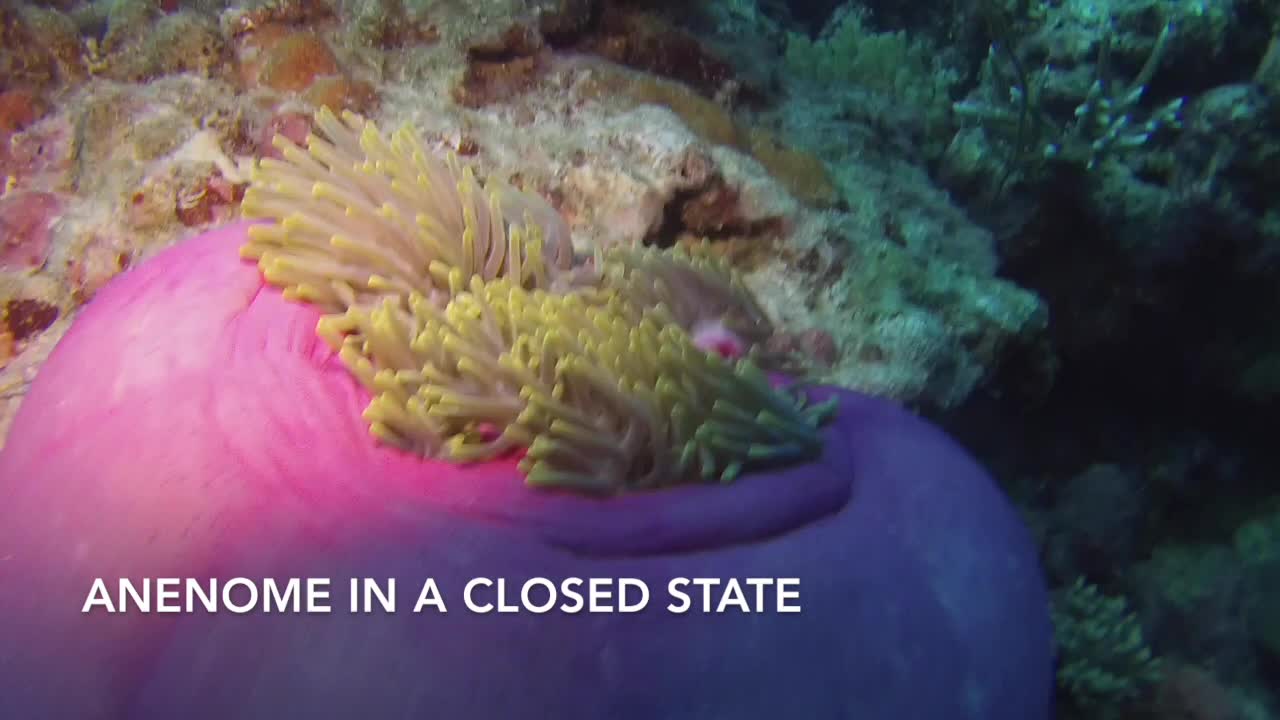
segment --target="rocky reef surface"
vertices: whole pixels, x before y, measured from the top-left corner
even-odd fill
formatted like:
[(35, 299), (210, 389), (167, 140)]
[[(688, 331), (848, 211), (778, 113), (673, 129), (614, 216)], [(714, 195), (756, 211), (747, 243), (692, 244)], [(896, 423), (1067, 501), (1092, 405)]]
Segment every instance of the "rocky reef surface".
[(618, 243), (672, 244), (709, 237), (743, 272), (780, 329), (771, 344), (798, 357), (816, 379), (926, 407), (951, 408), (965, 399), (1010, 355), (1034, 346), (1048, 319), (1039, 296), (999, 278), (994, 239), (934, 185), (922, 162), (879, 151), (836, 167), (792, 140), (798, 133), (784, 114), (762, 112), (753, 79), (645, 5), (567, 0), (403, 3), (392, 0), (274, 0), (241, 5), (213, 1), (115, 0), (108, 2), (9, 3), (0, 8), (0, 378), (0, 438), (41, 362), (80, 309), (108, 279), (197, 231), (236, 219), (252, 161), (275, 152), (270, 139), (277, 133), (301, 141), (318, 106), (364, 114), (387, 130), (409, 122), (437, 149), (455, 152), (483, 175), (491, 174), (545, 196), (569, 222), (578, 249)]

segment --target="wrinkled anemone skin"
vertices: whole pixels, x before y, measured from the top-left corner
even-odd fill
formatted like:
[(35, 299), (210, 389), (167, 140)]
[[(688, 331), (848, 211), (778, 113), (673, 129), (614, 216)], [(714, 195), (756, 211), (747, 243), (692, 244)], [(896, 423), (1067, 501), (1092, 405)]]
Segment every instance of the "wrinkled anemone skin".
[[(512, 460), (464, 467), (419, 459), (376, 445), (360, 415), (369, 398), (314, 332), (318, 314), (264, 285), (255, 266), (237, 256), (247, 225), (233, 225), (184, 242), (114, 280), (82, 313), (34, 382), (0, 457), (0, 718), (233, 718), (334, 717), (507, 719), (798, 718), (1037, 720), (1049, 717), (1052, 669), (1046, 594), (1030, 537), (989, 477), (947, 436), (893, 404), (838, 389), (841, 407), (824, 433), (825, 453), (810, 464), (744, 475), (735, 484), (688, 487), (601, 499), (526, 488)], [(80, 614), (93, 578), (144, 577), (331, 577), (333, 614)], [(471, 614), (460, 601), (467, 578), (506, 577), (516, 588), (525, 577), (635, 577), (650, 584), (650, 608), (641, 614)], [(674, 615), (665, 612), (667, 579), (673, 577), (799, 577), (801, 614)], [(346, 610), (346, 577), (399, 578), (396, 614), (350, 615)], [(411, 613), (422, 580), (436, 578), (449, 613)]]

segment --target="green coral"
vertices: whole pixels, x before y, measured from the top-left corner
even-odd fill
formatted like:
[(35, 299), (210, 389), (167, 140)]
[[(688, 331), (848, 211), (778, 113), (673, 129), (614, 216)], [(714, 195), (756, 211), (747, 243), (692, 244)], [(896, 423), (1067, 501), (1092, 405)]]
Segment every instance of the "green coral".
[(1150, 558), (1136, 568), (1136, 572), (1149, 579), (1147, 584), (1158, 591), (1165, 602), (1181, 613), (1192, 613), (1223, 584), (1226, 576), (1234, 565), (1231, 551), (1225, 547), (1207, 544), (1167, 545), (1155, 548)]
[(1280, 512), (1273, 512), (1247, 522), (1238, 528), (1234, 535), (1234, 545), (1237, 553), (1247, 565), (1257, 566), (1274, 561), (1280, 556)]
[(1095, 586), (1080, 578), (1072, 585), (1058, 592), (1054, 598), (1052, 617), (1061, 661), (1057, 677), (1058, 685), (1078, 707), (1099, 717), (1107, 717), (1125, 704), (1139, 698), (1145, 689), (1162, 679), (1162, 661), (1153, 655), (1135, 615), (1129, 611), (1125, 598), (1105, 595)]
[(1280, 557), (1280, 511), (1274, 510), (1274, 498), (1270, 508), (1240, 526), (1234, 534), (1234, 549), (1249, 577), (1250, 592), (1246, 600), (1245, 609), (1248, 626), (1255, 642), (1273, 657), (1280, 657), (1280, 612), (1275, 611), (1280, 605)]
[(784, 62), (789, 72), (803, 80), (830, 85), (834, 84), (860, 87), (882, 95), (896, 104), (901, 104), (922, 115), (928, 124), (934, 124), (947, 114), (951, 91), (959, 79), (958, 74), (938, 61), (938, 53), (929, 43), (909, 36), (905, 31), (877, 32), (866, 26), (866, 11), (849, 2), (835, 12), (816, 40), (795, 32), (787, 33)]

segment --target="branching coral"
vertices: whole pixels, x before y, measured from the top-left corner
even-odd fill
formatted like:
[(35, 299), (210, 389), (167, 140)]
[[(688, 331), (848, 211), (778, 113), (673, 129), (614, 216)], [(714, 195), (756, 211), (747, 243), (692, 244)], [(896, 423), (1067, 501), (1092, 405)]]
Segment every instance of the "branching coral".
[(1034, 169), (1045, 159), (1055, 159), (1091, 170), (1108, 158), (1144, 146), (1154, 133), (1167, 129), (1180, 129), (1183, 98), (1173, 99), (1141, 118), (1141, 101), (1166, 52), (1173, 25), (1167, 22), (1155, 39), (1145, 63), (1132, 82), (1122, 83), (1112, 75), (1111, 46), (1114, 37), (1109, 33), (1101, 35), (1094, 78), (1069, 119), (1054, 117), (1046, 100), (1047, 88), (1057, 70), (1047, 64), (1032, 76), (1024, 68), (1018, 53), (1002, 45), (992, 45), (982, 71), (985, 86), (964, 100), (953, 104), (952, 109), (959, 118), (974, 120), (990, 130), (998, 141), (1008, 143), (1016, 161)]
[(1055, 597), (1052, 612), (1056, 639), (1061, 657), (1057, 683), (1081, 709), (1093, 711), (1105, 717), (1111, 710), (1138, 697), (1162, 678), (1162, 660), (1152, 654), (1137, 618), (1128, 608), (1125, 598), (1105, 595), (1095, 586), (1080, 578), (1072, 585), (1059, 591)]
[(426, 153), (407, 129), (385, 141), (374, 125), (348, 113), (342, 120), (322, 110), (315, 124), (327, 137), (310, 137), (305, 151), (282, 137), (275, 141), (284, 159), (261, 161), (244, 202), (245, 214), (278, 221), (254, 229), (243, 254), (258, 261), (268, 281), (284, 286), (289, 297), (314, 302), (327, 312), (317, 330), (374, 396), (364, 416), (382, 441), (419, 454), (462, 462), (491, 459), (524, 448), (521, 466), (531, 484), (605, 492), (709, 479), (731, 480), (752, 464), (792, 461), (814, 456), (821, 448), (818, 428), (834, 406), (807, 406), (802, 397), (773, 387), (752, 356), (731, 363), (696, 346), (688, 331), (710, 315), (751, 344), (767, 339), (772, 326), (736, 276), (707, 252), (618, 247), (577, 263), (565, 225), (541, 199), (491, 179), (482, 184), (452, 156), (443, 162)]

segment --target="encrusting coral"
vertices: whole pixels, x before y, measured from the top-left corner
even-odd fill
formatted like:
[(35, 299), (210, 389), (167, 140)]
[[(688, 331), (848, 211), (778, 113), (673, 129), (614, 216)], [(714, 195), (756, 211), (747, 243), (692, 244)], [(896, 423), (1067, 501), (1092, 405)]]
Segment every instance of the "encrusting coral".
[(280, 135), (274, 141), (283, 158), (261, 160), (243, 204), (245, 215), (277, 221), (254, 228), (242, 254), (257, 261), (268, 281), (284, 287), (287, 297), (314, 303), (326, 313), (316, 329), (374, 396), (364, 415), (382, 441), (425, 456), (460, 462), (486, 460), (524, 449), (520, 466), (530, 484), (607, 492), (713, 479), (729, 482), (748, 466), (813, 458), (821, 449), (818, 427), (831, 414), (834, 404), (808, 405), (801, 395), (774, 387), (752, 353), (732, 361), (698, 347), (689, 331), (712, 319), (753, 346), (769, 337), (769, 320), (734, 274), (705, 251), (617, 247), (577, 261), (566, 225), (544, 201), (490, 177), (483, 184), (453, 156), (441, 160), (427, 153), (407, 128), (385, 139), (373, 124), (350, 112), (338, 117), (322, 109), (305, 150)]

